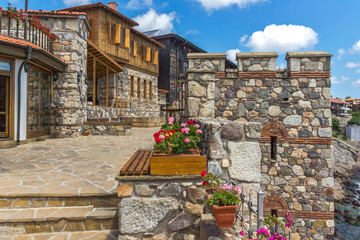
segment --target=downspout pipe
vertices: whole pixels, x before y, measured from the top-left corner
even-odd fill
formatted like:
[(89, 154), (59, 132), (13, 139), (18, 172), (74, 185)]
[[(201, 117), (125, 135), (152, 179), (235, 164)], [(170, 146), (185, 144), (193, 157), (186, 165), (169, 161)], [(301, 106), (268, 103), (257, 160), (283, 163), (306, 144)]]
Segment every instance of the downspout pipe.
[(17, 92), (18, 96), (17, 101), (17, 139), (17, 145), (21, 144), (20, 143), (20, 124), (21, 120), (20, 115), (21, 111), (21, 77), (22, 69), (26, 66), (24, 70), (25, 70), (26, 73), (28, 70), (28, 63), (30, 62), (31, 58), (32, 48), (31, 46), (27, 46), (26, 51), (27, 57), (21, 64), (18, 73), (18, 81)]

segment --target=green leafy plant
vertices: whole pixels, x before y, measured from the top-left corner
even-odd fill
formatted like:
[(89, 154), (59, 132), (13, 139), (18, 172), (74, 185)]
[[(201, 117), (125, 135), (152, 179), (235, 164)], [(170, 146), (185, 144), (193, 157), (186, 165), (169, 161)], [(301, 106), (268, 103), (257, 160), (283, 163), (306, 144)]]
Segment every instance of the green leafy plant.
[(197, 149), (200, 144), (201, 144), (201, 140), (202, 130), (199, 129), (200, 127), (195, 120), (189, 120), (185, 123), (180, 124), (175, 122), (174, 118), (170, 117), (167, 123), (163, 125), (160, 131), (154, 134), (155, 143), (154, 148), (156, 153), (164, 153), (179, 154), (183, 153), (192, 149)]
[(202, 185), (206, 187), (208, 189), (216, 189), (220, 188), (220, 180), (216, 175), (212, 173), (208, 173), (205, 171), (204, 170), (201, 174), (201, 177), (202, 175), (204, 181), (203, 181)]
[(333, 130), (338, 131), (340, 131), (340, 123), (339, 119), (334, 117), (333, 119), (332, 117), (332, 126)]
[(226, 191), (227, 190), (222, 189), (222, 190), (215, 191), (214, 194), (209, 198), (211, 199), (207, 199), (205, 203), (206, 205), (217, 206), (232, 206), (238, 204), (240, 201), (239, 197), (234, 194), (234, 193)]

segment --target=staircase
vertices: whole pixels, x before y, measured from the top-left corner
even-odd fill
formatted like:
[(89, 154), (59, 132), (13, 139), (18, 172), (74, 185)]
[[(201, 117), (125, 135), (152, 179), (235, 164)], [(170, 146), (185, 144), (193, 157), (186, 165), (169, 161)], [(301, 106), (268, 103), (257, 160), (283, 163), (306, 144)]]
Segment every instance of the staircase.
[(44, 196), (40, 197), (14, 196), (0, 197), (0, 240), (46, 240), (53, 239), (60, 240), (80, 239), (109, 240), (117, 240), (118, 236), (118, 216), (117, 211), (118, 199), (116, 195), (101, 196), (95, 195), (93, 196), (79, 197), (75, 196), (65, 197)]

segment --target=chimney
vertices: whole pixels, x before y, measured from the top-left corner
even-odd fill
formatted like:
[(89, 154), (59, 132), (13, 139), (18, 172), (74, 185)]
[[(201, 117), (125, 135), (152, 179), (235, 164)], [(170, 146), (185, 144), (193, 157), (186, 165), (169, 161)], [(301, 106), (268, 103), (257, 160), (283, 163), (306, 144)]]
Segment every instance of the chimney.
[(115, 2), (108, 2), (108, 7), (112, 8), (113, 10), (118, 11), (118, 4)]

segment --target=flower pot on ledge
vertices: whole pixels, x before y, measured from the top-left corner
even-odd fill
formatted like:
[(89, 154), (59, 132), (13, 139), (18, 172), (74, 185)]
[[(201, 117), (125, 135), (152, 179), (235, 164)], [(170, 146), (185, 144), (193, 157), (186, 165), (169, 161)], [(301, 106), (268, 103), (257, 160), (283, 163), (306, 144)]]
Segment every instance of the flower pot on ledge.
[(150, 175), (164, 176), (175, 175), (200, 175), (202, 171), (207, 171), (207, 162), (206, 155), (202, 154), (198, 152), (189, 152), (184, 154), (171, 154), (153, 153), (150, 159)]
[(34, 20), (30, 20), (30, 24), (36, 28), (41, 29), (42, 26), (41, 25), (38, 21)]
[(217, 224), (219, 228), (227, 227), (231, 227), (234, 225), (237, 206), (238, 205), (230, 206), (220, 206), (222, 207), (212, 206), (211, 205), (209, 206), (211, 210)]
[(41, 30), (44, 34), (49, 35), (50, 31), (49, 29), (42, 27)]
[(8, 17), (10, 18), (14, 18), (19, 14), (16, 12), (12, 12), (8, 11), (7, 14)]

